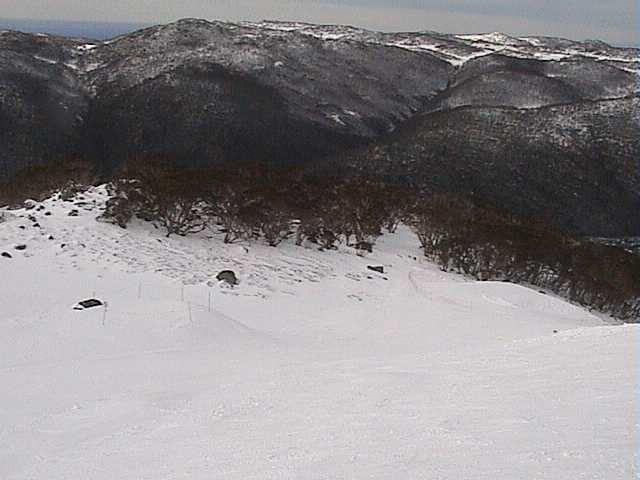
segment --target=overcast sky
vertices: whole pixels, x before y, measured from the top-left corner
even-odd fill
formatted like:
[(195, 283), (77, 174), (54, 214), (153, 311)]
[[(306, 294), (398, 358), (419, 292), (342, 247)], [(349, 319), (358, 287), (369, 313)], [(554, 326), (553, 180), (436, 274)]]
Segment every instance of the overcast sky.
[(0, 16), (4, 18), (50, 20), (145, 23), (162, 23), (185, 17), (231, 20), (281, 19), (322, 23), (351, 24), (379, 30), (431, 30), (455, 33), (469, 33), (500, 31), (510, 34), (539, 34), (561, 36), (576, 39), (596, 38), (618, 44), (637, 44), (638, 14), (635, 0), (0, 0)]

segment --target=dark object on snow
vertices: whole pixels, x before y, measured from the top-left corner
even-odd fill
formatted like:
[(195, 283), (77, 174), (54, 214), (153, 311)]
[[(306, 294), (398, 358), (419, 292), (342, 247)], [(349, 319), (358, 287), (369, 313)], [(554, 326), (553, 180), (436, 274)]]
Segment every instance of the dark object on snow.
[(215, 277), (219, 281), (223, 281), (232, 286), (235, 286), (239, 283), (236, 275), (233, 271), (229, 270), (224, 270), (226, 271), (222, 271)]
[(16, 245), (14, 248), (15, 250), (22, 251), (26, 250), (27, 246), (23, 244), (21, 245)]
[(355, 247), (357, 250), (364, 251), (371, 253), (373, 252), (373, 245), (372, 243), (363, 241), (356, 244)]
[(101, 306), (103, 306), (103, 302), (99, 300), (95, 299), (90, 299), (79, 302), (74, 308), (74, 310), (81, 310), (93, 308)]
[(76, 209), (74, 209), (69, 212), (68, 216), (73, 217), (77, 217), (79, 215), (79, 211)]
[(35, 228), (41, 228), (40, 224), (36, 222), (36, 224), (35, 222), (32, 226)]
[(553, 333), (556, 334), (558, 333), (558, 330), (554, 330)]
[(545, 295), (546, 295), (546, 292), (542, 290), (539, 290), (539, 293)]
[(48, 238), (50, 240), (54, 240), (54, 238), (51, 234)]
[(384, 274), (384, 267), (382, 266), (367, 266), (368, 269), (379, 273)]
[(29, 221), (34, 222), (38, 221), (37, 220), (35, 216), (31, 215), (30, 215), (27, 217)]
[(12, 258), (12, 255), (7, 252), (2, 252), (1, 256), (5, 258), (10, 258), (8, 259)]
[(51, 212), (48, 211), (43, 214), (46, 216), (51, 216)]

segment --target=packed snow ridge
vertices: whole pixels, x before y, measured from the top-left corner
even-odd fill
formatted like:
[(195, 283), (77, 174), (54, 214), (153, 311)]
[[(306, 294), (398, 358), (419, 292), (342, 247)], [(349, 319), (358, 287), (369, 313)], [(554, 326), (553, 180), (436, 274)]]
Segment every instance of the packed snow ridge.
[[(475, 282), (443, 272), (422, 258), (413, 234), (406, 229), (382, 237), (373, 253), (360, 256), (346, 246), (332, 253), (290, 244), (276, 249), (257, 243), (224, 245), (218, 232), (167, 239), (149, 224), (137, 223), (126, 230), (96, 221), (108, 195), (102, 186), (66, 202), (57, 196), (26, 209), (0, 212), (0, 257), (0, 385), (0, 477), (4, 479), (215, 479), (437, 478), (442, 479), (589, 478), (636, 479), (635, 358), (639, 327), (607, 324), (586, 311), (535, 290), (505, 283)], [(231, 269), (241, 282), (233, 288), (214, 279), (218, 272)], [(76, 312), (73, 306), (86, 299), (97, 299), (105, 305)]]

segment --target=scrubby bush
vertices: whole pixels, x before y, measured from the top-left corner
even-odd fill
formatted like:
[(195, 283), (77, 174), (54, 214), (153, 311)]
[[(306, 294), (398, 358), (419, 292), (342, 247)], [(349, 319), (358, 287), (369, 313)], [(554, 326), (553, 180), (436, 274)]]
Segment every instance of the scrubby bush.
[(110, 198), (106, 201), (105, 210), (98, 218), (99, 221), (116, 224), (122, 228), (126, 228), (136, 212), (136, 210), (130, 198), (129, 193), (128, 184), (132, 182), (129, 180), (119, 179), (107, 185), (107, 192)]
[(50, 196), (56, 191), (60, 191), (69, 193), (74, 190), (79, 191), (96, 181), (93, 164), (81, 158), (72, 156), (65, 156), (54, 159), (47, 163), (31, 166), (19, 171), (9, 179), (0, 182), (0, 206), (4, 205), (15, 207), (20, 206), (25, 200), (30, 199), (41, 201)]
[(184, 236), (202, 231), (207, 224), (201, 212), (201, 204), (205, 195), (203, 178), (197, 170), (181, 168), (166, 159), (153, 156), (140, 156), (127, 163), (119, 178), (110, 184), (111, 198), (101, 219), (112, 222), (124, 227), (134, 215), (145, 220), (153, 222), (165, 228), (167, 237), (173, 234)]
[(585, 239), (576, 238), (547, 223), (534, 219), (525, 219), (486, 205), (480, 206), (469, 199), (458, 195), (435, 195), (417, 202), (407, 221), (418, 236), (425, 255), (445, 269), (469, 275), (479, 280), (494, 280), (533, 285), (548, 289), (575, 302), (626, 320), (640, 320), (640, 257), (617, 247), (600, 245)]
[(469, 197), (454, 194), (418, 195), (405, 185), (386, 181), (382, 178), (352, 174), (326, 175), (289, 168), (252, 164), (232, 164), (195, 170), (175, 167), (175, 162), (146, 156), (129, 163), (119, 179), (111, 184), (111, 196), (104, 217), (122, 226), (126, 225), (134, 215), (162, 226), (168, 234), (188, 235), (214, 225), (221, 228), (225, 242), (261, 239), (275, 247), (294, 234), (298, 246), (306, 241), (314, 243), (324, 250), (334, 249), (340, 242), (369, 251), (384, 228), (392, 232), (401, 221), (407, 223), (417, 235), (425, 255), (446, 270), (458, 272), (480, 280), (494, 280), (533, 285), (550, 290), (575, 302), (628, 320), (640, 318), (640, 257), (620, 248), (601, 245), (568, 234), (541, 220), (519, 217)]

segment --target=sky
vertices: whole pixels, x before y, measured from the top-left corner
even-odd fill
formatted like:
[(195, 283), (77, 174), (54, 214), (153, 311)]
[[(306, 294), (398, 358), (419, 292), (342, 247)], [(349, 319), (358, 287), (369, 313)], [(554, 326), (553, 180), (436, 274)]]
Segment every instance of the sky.
[(168, 22), (186, 17), (227, 20), (252, 20), (271, 19), (304, 21), (316, 23), (349, 24), (377, 30), (395, 31), (431, 30), (449, 33), (473, 33), (499, 31), (514, 35), (532, 34), (558, 36), (575, 39), (599, 39), (620, 45), (638, 45), (639, 20), (637, 0), (0, 0), (0, 15), (8, 25), (11, 19), (26, 19), (42, 21), (119, 22), (142, 25)]

